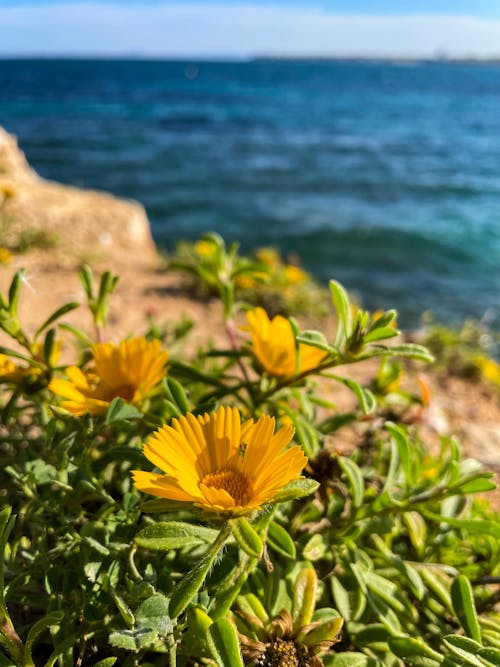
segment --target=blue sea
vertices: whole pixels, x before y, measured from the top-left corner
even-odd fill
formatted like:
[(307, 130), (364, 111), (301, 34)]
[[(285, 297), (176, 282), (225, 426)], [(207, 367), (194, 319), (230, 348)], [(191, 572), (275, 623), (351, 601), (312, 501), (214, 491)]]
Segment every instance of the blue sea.
[(194, 239), (210, 229), (221, 233), (227, 241), (240, 240), (244, 251), (269, 244), (302, 258), (303, 265), (325, 283), (332, 277), (342, 281), (369, 309), (397, 307), (403, 328), (417, 327), (423, 310), (431, 310), (449, 324), (468, 317), (483, 318), (498, 327), (500, 275), (500, 66), (434, 62), (412, 63), (313, 61), (185, 62), (129, 60), (0, 60), (0, 124), (16, 135), (32, 166), (44, 177), (86, 188), (96, 188), (141, 201), (146, 208), (157, 244), (171, 251), (177, 239)]

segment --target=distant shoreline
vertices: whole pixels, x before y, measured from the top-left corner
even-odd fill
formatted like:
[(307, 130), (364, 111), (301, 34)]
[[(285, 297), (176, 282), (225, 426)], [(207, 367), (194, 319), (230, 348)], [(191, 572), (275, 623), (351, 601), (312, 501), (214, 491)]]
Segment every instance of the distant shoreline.
[(143, 56), (135, 54), (108, 55), (104, 54), (33, 54), (13, 55), (0, 53), (0, 61), (48, 61), (135, 62), (203, 63), (257, 63), (261, 62), (306, 63), (336, 63), (406, 65), (445, 65), (494, 66), (500, 65), (500, 56), (491, 58), (471, 57), (448, 57), (444, 56), (434, 57), (377, 56), (303, 55), (251, 55), (246, 57), (228, 56), (221, 55), (216, 57), (197, 55), (183, 57), (163, 55), (153, 55)]

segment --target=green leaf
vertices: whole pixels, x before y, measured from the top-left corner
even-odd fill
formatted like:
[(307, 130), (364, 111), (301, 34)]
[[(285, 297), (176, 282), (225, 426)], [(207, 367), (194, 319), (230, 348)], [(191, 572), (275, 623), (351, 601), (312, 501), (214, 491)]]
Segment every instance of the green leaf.
[(35, 366), (40, 366), (40, 364), (36, 362), (33, 358), (24, 354), (11, 349), (4, 346), (0, 345), (0, 354), (1, 354), (23, 360), (29, 364)]
[(482, 633), (483, 642), (489, 647), (493, 648), (500, 650), (500, 633), (496, 630), (490, 630), (485, 627), (485, 623), (484, 619), (481, 619)]
[(110, 555), (110, 552), (108, 548), (100, 543), (99, 541), (94, 538), (87, 535), (82, 538), (89, 546), (100, 554), (106, 556)]
[(135, 652), (142, 650), (155, 643), (157, 639), (157, 632), (146, 629), (136, 628), (137, 629), (123, 630), (111, 633), (109, 637), (109, 643), (114, 647)]
[(18, 304), (20, 293), (21, 284), (25, 279), (25, 273), (24, 269), (19, 269), (15, 274), (11, 282), (9, 290), (9, 308), (11, 316), (16, 317), (17, 313)]
[(264, 603), (271, 616), (275, 616), (285, 609), (289, 610), (292, 603), (289, 588), (286, 581), (283, 576), (280, 575), (278, 570), (274, 570), (273, 574), (268, 579), (268, 585), (265, 592), (265, 598)]
[(399, 335), (399, 331), (391, 327), (379, 327), (368, 332), (363, 338), (363, 343), (366, 344), (376, 341), (381, 340), (388, 339)]
[(226, 617), (218, 620), (208, 627), (207, 633), (208, 637), (208, 644), (212, 654), (216, 662), (219, 667), (243, 667), (243, 663), (240, 651), (236, 630), (231, 622)]
[(4, 575), (4, 556), (7, 542), (11, 531), (15, 522), (15, 516), (11, 516), (12, 509), (10, 506), (6, 506), (0, 513), (0, 585), (0, 624), (5, 618), (10, 625), (10, 618), (6, 607), (5, 600)]
[(58, 327), (63, 330), (67, 331), (76, 337), (78, 341), (86, 347), (91, 347), (94, 341), (89, 337), (87, 333), (82, 330), (67, 323), (59, 323)]
[(137, 610), (135, 615), (137, 628), (154, 630), (158, 635), (165, 637), (171, 632), (172, 627), (169, 615), (169, 603), (167, 598), (161, 594), (154, 594), (143, 602)]
[(400, 635), (402, 630), (398, 616), (406, 609), (401, 601), (397, 599), (395, 594), (397, 587), (386, 579), (382, 578), (367, 570), (359, 563), (350, 563), (350, 568), (366, 598), (368, 603), (380, 621), (389, 631), (393, 635)]
[(111, 402), (108, 408), (105, 421), (107, 425), (123, 421), (140, 419), (143, 415), (135, 406), (125, 402), (121, 397), (116, 397)]
[(36, 331), (34, 335), (34, 339), (36, 340), (40, 334), (54, 322), (61, 317), (67, 313), (70, 312), (81, 305), (77, 302), (71, 302), (66, 304), (65, 304), (52, 313), (40, 326)]
[(385, 327), (394, 322), (397, 317), (397, 311), (393, 309), (386, 311), (380, 315), (377, 319), (373, 320), (369, 329), (369, 332), (379, 328)]
[(378, 497), (373, 504), (374, 507), (377, 506), (377, 502), (381, 502), (383, 495), (387, 494), (394, 503), (393, 493), (399, 485), (399, 482), (404, 472), (400, 461), (399, 450), (398, 446), (394, 438), (391, 438), (390, 443), (390, 447), (391, 451), (388, 470), (382, 493)]
[(226, 523), (219, 533), (216, 539), (203, 555), (195, 566), (185, 574), (172, 593), (169, 606), (171, 618), (176, 618), (181, 614), (204, 583), (207, 574), (230, 533), (230, 527)]
[(376, 409), (376, 400), (372, 392), (355, 381), (351, 379), (331, 374), (328, 374), (329, 377), (339, 382), (351, 390), (355, 395), (364, 414), (370, 414)]
[(451, 599), (456, 616), (468, 636), (480, 644), (481, 644), (481, 634), (471, 585), (469, 580), (465, 575), (460, 575), (454, 579), (451, 585)]
[(433, 355), (423, 346), (411, 343), (405, 343), (400, 345), (382, 346), (374, 346), (370, 348), (370, 354), (378, 356), (398, 356), (406, 358), (414, 359), (430, 363), (434, 361)]
[(190, 407), (184, 389), (181, 384), (172, 377), (167, 377), (165, 380), (166, 387), (170, 398), (175, 406), (177, 407), (180, 414), (185, 414), (190, 411)]
[(297, 414), (293, 414), (291, 415), (295, 429), (295, 436), (302, 448), (306, 456), (311, 457), (319, 450), (319, 441), (318, 434), (314, 427), (311, 425), (310, 421)]
[(269, 622), (269, 617), (264, 606), (259, 598), (254, 593), (246, 593), (248, 594), (238, 596), (237, 601), (237, 605), (240, 610), (248, 614), (256, 617), (264, 624)]
[(362, 653), (352, 652), (343, 652), (335, 654), (322, 656), (322, 660), (325, 666), (326, 667), (384, 667), (382, 663), (378, 659), (369, 657)]
[(427, 525), (421, 514), (415, 511), (411, 511), (403, 513), (402, 518), (407, 527), (410, 540), (419, 557), (422, 557), (425, 551), (427, 534)]
[(218, 531), (213, 529), (183, 522), (172, 521), (170, 522), (160, 522), (149, 525), (140, 531), (135, 538), (135, 543), (141, 547), (157, 551), (168, 551), (174, 549), (179, 549), (185, 547), (193, 547), (202, 544), (211, 544), (217, 536)]
[(279, 503), (301, 498), (308, 496), (315, 492), (319, 488), (319, 483), (313, 479), (303, 478), (291, 482), (280, 490), (277, 493), (272, 500), (273, 503)]
[(334, 280), (329, 280), (329, 287), (333, 305), (337, 313), (338, 320), (337, 331), (335, 342), (335, 347), (339, 347), (348, 340), (352, 332), (352, 309), (348, 293), (341, 284)]
[(330, 345), (325, 336), (321, 332), (310, 330), (304, 331), (297, 335), (297, 342), (305, 344), (323, 350), (331, 354), (337, 354), (336, 348)]
[(117, 657), (108, 657), (98, 661), (99, 662), (95, 663), (94, 667), (111, 667), (115, 664), (118, 659)]
[(418, 566), (418, 570), (427, 587), (431, 590), (444, 607), (451, 613), (453, 613), (451, 598), (447, 584), (447, 580), (444, 573), (440, 576), (438, 566), (419, 564)]
[(388, 642), (391, 649), (397, 656), (404, 660), (404, 664), (410, 667), (437, 667), (441, 664), (443, 656), (432, 649), (421, 640), (408, 637), (391, 637)]
[(357, 464), (349, 458), (338, 455), (337, 460), (342, 470), (348, 479), (351, 496), (354, 507), (360, 507), (363, 501), (365, 487), (363, 477), (361, 470)]
[(496, 648), (489, 647), (485, 648), (478, 649), (478, 655), (488, 666), (490, 665), (493, 667), (500, 667), (500, 649)]
[(263, 548), (263, 543), (261, 538), (245, 517), (231, 521), (231, 529), (238, 545), (249, 555), (253, 558), (259, 559), (261, 556)]
[(51, 654), (46, 660), (43, 667), (54, 667), (55, 663), (57, 662), (59, 657), (68, 652), (72, 653), (73, 647), (78, 644), (81, 639), (81, 634), (75, 634), (66, 637), (60, 642), (56, 645), (54, 650)]
[(326, 537), (319, 533), (315, 533), (307, 542), (303, 548), (302, 553), (303, 557), (308, 560), (312, 561), (316, 561), (320, 559), (327, 553), (329, 546), (326, 541)]
[(425, 510), (425, 516), (441, 523), (441, 522), (457, 528), (461, 528), (470, 534), (487, 535), (500, 539), (500, 523), (486, 520), (464, 519), (450, 517), (439, 515)]
[(78, 273), (78, 276), (83, 287), (86, 295), (89, 301), (93, 300), (94, 297), (93, 292), (93, 273), (90, 267), (86, 264), (84, 264)]
[(293, 560), (296, 560), (296, 551), (295, 544), (286, 529), (274, 521), (270, 522), (267, 535), (267, 543), (272, 549), (286, 558)]
[(129, 607), (125, 602), (121, 596), (110, 586), (110, 592), (112, 596), (118, 610), (122, 618), (125, 623), (129, 628), (133, 628), (135, 624), (135, 618), (133, 613)]
[(305, 634), (301, 633), (300, 632), (299, 637), (306, 645), (311, 646), (320, 642), (327, 641), (333, 641), (337, 637), (341, 630), (344, 622), (341, 617), (336, 617), (322, 622), (322, 623)]
[(47, 629), (53, 626), (60, 625), (61, 622), (64, 616), (63, 612), (56, 611), (49, 613), (44, 617), (36, 622), (30, 627), (25, 643), (25, 659), (29, 657), (31, 661), (32, 648), (35, 641), (39, 635)]
[(471, 479), (462, 480), (462, 481), (450, 488), (454, 490), (458, 493), (466, 495), (467, 494), (487, 492), (496, 489), (497, 485), (491, 479), (494, 475), (494, 473), (479, 473)]
[(447, 648), (455, 655), (461, 659), (466, 661), (466, 664), (475, 667), (484, 667), (484, 663), (477, 655), (482, 646), (478, 642), (466, 637), (455, 635), (447, 635), (443, 637), (443, 641)]
[(312, 614), (313, 614), (316, 601), (317, 585), (317, 578), (315, 569), (308, 567), (301, 570), (296, 579), (293, 589), (293, 600), (292, 604), (293, 614), (293, 626), (294, 632), (299, 631), (303, 626), (307, 626), (311, 621)]
[(386, 422), (385, 427), (391, 435), (397, 447), (400, 461), (402, 465), (405, 475), (407, 486), (411, 486), (412, 484), (414, 474), (413, 471), (413, 467), (411, 457), (411, 452), (407, 434), (403, 428), (391, 422)]
[(46, 363), (50, 368), (55, 345), (56, 338), (56, 334), (55, 329), (49, 329), (45, 337), (44, 342), (44, 358)]
[(350, 621), (353, 617), (349, 595), (348, 591), (336, 576), (331, 576), (331, 584), (332, 592), (335, 604), (340, 614), (346, 621)]

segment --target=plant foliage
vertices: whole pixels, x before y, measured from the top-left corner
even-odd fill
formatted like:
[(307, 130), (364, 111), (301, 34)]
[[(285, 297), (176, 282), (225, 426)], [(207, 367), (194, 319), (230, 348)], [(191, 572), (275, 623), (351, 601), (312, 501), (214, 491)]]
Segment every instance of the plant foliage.
[[(246, 304), (235, 298), (235, 282), (243, 276), (259, 282), (263, 267), (240, 256), (217, 236), (209, 236), (189, 267), (219, 295), (229, 343), (188, 355), (182, 343), (190, 327), (181, 322), (166, 339), (161, 328), (151, 325), (147, 337), (168, 346), (170, 356), (162, 380), (139, 401), (128, 388), (116, 388), (105, 414), (72, 414), (54, 389), (59, 379), (77, 377), (59, 358), (60, 339), (77, 341), (71, 365), (100, 391), (109, 378), (97, 376), (93, 361), (96, 342), (105, 340), (107, 308), (118, 278), (107, 271), (97, 282), (87, 267), (80, 274), (95, 327), (95, 338), (63, 322), (66, 314), (80, 304), (63, 304), (30, 335), (17, 317), (23, 274), (15, 274), (8, 294), (0, 296), (0, 326), (13, 342), (0, 352), (1, 407), (0, 616), (0, 667), (96, 665), (101, 666), (276, 665), (374, 667), (500, 666), (499, 582), (500, 578), (500, 522), (485, 502), (473, 498), (495, 488), (490, 474), (472, 459), (463, 459), (454, 438), (443, 439), (437, 449), (426, 444), (415, 420), (383, 420), (388, 396), (398, 394), (396, 380), (402, 372), (401, 358), (423, 364), (432, 358), (423, 346), (396, 341), (395, 311), (372, 314), (354, 307), (346, 290), (334, 280), (330, 284), (330, 300), (338, 322), (334, 331), (301, 331), (293, 320), (287, 321), (294, 337), (291, 353), (299, 358), (305, 346), (319, 350), (316, 365), (284, 375), (266, 373), (248, 335), (237, 327)], [(141, 446), (157, 428), (215, 411), (222, 405), (237, 407), (243, 421), (271, 415), (278, 426), (295, 427), (294, 441), (309, 458), (301, 477), (276, 490), (272, 500), (258, 511), (210, 513), (191, 503), (138, 492), (132, 482), (131, 469), (158, 472), (142, 454)], [(381, 367), (369, 387), (357, 383), (350, 371), (354, 365), (378, 358)], [(363, 435), (354, 451), (342, 447), (342, 427), (349, 422)], [(350, 390), (356, 405), (345, 414), (334, 405), (336, 390)], [(401, 392), (399, 406), (420, 408), (423, 398)]]

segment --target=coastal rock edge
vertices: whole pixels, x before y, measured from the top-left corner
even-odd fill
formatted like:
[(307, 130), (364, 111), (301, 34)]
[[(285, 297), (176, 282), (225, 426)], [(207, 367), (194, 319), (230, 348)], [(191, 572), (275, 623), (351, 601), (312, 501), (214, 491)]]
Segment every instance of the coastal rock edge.
[(112, 260), (116, 254), (131, 253), (132, 262), (137, 256), (143, 260), (152, 260), (156, 252), (148, 220), (144, 207), (136, 201), (122, 199), (105, 193), (64, 185), (41, 178), (29, 164), (15, 137), (0, 126), (0, 226), (4, 242), (21, 237), (36, 239), (38, 243), (45, 242), (54, 246), (61, 263), (73, 263), (81, 261), (90, 261), (95, 257), (101, 260)]

